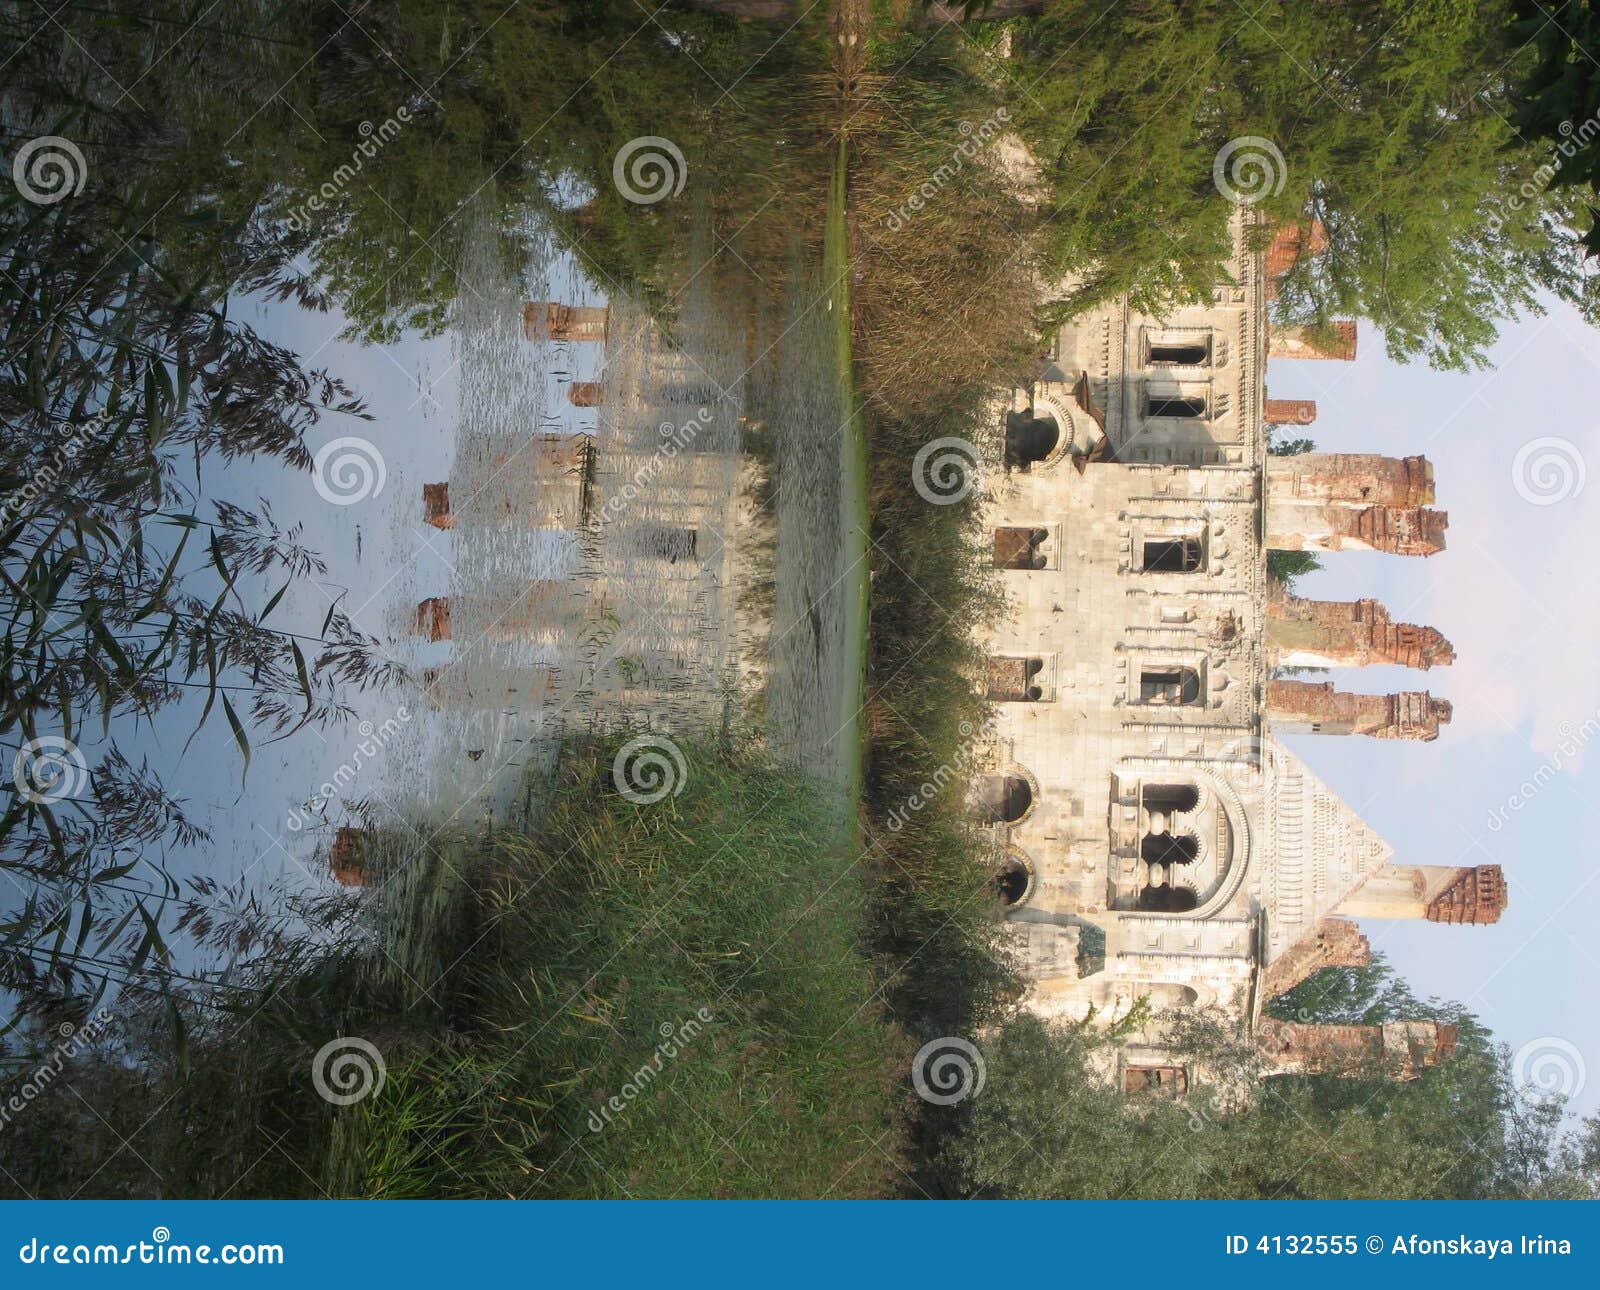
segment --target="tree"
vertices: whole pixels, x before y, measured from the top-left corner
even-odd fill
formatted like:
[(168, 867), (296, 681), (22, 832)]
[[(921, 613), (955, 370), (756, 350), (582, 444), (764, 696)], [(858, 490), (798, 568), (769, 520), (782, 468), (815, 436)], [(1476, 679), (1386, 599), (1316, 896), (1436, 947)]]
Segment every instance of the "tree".
[(1514, 0), (1512, 40), (1533, 44), (1537, 61), (1512, 91), (1513, 124), (1523, 138), (1542, 140), (1551, 150), (1549, 169), (1536, 176), (1554, 188), (1570, 189), (1584, 208), (1584, 246), (1592, 255), (1600, 255), (1600, 213), (1590, 200), (1600, 184), (1600, 76), (1593, 57), (1600, 48), (1600, 10), (1589, 0)]
[(1481, 364), (1502, 320), (1537, 308), (1545, 290), (1592, 313), (1596, 297), (1571, 220), (1575, 198), (1537, 182), (1551, 149), (1520, 140), (1507, 124), (1509, 79), (1527, 60), (1507, 30), (1508, 4), (1443, 0), (1422, 6), (1366, 0), (1335, 4), (1292, 0), (1247, 13), (1228, 3), (1137, 0), (1109, 9), (1078, 0), (1055, 0), (1038, 19), (1019, 20), (1019, 118), (1047, 182), (1051, 268), (1077, 283), (1051, 310), (1058, 319), (1127, 290), (1143, 308), (1205, 294), (1222, 275), (1227, 205), (1240, 194), (1274, 222), (1316, 217), (1329, 233), (1326, 253), (1302, 262), (1282, 281), (1274, 308), (1282, 319), (1315, 325), (1354, 314), (1378, 323), (1392, 356), (1457, 369)]
[[(37, 198), (48, 171), (0, 188), (0, 332), (0, 488), (0, 740), (9, 771), (0, 823), (0, 864), (28, 893), (0, 930), (0, 986), (16, 993), (23, 1013), (75, 1020), (108, 985), (140, 976), (158, 985), (170, 979), (163, 915), (178, 892), (160, 864), (166, 846), (205, 839), (153, 766), (126, 756), (118, 742), (164, 709), (195, 702), (198, 723), (225, 719), (247, 767), (255, 730), (275, 736), (347, 715), (341, 689), (398, 679), (371, 642), (337, 611), (307, 632), (267, 623), (289, 583), (322, 568), (295, 528), (277, 525), (268, 509), (203, 504), (181, 470), (190, 459), (258, 456), (309, 469), (306, 433), (322, 416), (366, 417), (352, 390), (228, 316), (229, 293), (252, 292), (317, 308), (327, 302), (293, 265), (299, 245), (254, 218), (226, 219), (216, 191), (183, 169), (193, 140), (154, 112), (122, 111), (43, 50), (13, 61), (7, 126), (54, 149), (67, 186), (55, 201)], [(251, 584), (264, 578), (283, 584), (264, 604), (252, 604)], [(142, 87), (152, 107), (167, 91), (159, 81)], [(9, 49), (27, 33), (5, 25)]]

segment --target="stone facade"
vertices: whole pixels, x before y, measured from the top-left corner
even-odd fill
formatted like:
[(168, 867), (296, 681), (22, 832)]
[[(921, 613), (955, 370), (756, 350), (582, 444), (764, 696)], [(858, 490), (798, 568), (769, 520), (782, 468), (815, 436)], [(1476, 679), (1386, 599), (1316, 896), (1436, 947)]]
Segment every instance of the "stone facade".
[[(1011, 609), (983, 640), (994, 719), (974, 806), (993, 837), (1000, 895), (1033, 1011), (1048, 1017), (1112, 1022), (1145, 998), (1159, 1018), (1126, 1040), (1116, 1076), (1123, 1088), (1189, 1085), (1163, 1044), (1164, 1009), (1206, 1007), (1267, 1044), (1262, 1002), (1323, 966), (1366, 961), (1366, 944), (1356, 926), (1331, 916), (1393, 916), (1395, 893), (1379, 887), (1347, 909), (1351, 896), (1386, 874), (1414, 886), (1414, 873), (1391, 866), (1391, 849), (1273, 737), (1275, 729), (1432, 739), (1449, 719), (1450, 705), (1425, 694), (1355, 695), (1325, 684), (1275, 679), (1276, 665), (1448, 664), (1454, 652), (1435, 630), (1396, 622), (1373, 600), (1328, 605), (1286, 597), (1267, 577), (1268, 549), (1370, 549), (1424, 555), (1442, 548), (1446, 516), (1433, 510), (1432, 470), (1424, 459), (1352, 455), (1269, 456), (1264, 432), (1269, 416), (1304, 425), (1306, 412), (1269, 407), (1264, 392), (1268, 356), (1330, 358), (1354, 355), (1354, 323), (1310, 339), (1269, 327), (1267, 255), (1250, 214), (1236, 213), (1230, 278), (1204, 303), (1148, 315), (1121, 298), (1066, 325), (1034, 380), (994, 412), (1005, 428), (1005, 455), (985, 473), (983, 511)], [(1279, 1031), (1272, 1038), (1278, 1069), (1339, 1069), (1343, 1053), (1391, 1052), (1412, 1073), (1448, 1049), (1411, 1031), (1347, 1037), (1318, 1057), (1319, 1037)], [(1407, 916), (1490, 922), (1504, 903), (1492, 879), (1434, 880)], [(1277, 242), (1275, 272), (1294, 262)]]

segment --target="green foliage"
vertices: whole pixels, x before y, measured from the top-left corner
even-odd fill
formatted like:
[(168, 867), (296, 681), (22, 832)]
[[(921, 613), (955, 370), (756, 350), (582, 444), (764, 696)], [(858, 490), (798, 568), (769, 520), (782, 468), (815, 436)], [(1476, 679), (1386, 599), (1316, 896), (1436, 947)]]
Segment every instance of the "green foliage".
[(1254, 1054), (1204, 1020), (1169, 1018), (1190, 1061), (1205, 1069), (1205, 1081), (1183, 1097), (1121, 1097), (1100, 1073), (1115, 1063), (1104, 1038), (1085, 1027), (1055, 1027), (1028, 1015), (1009, 1020), (983, 1043), (988, 1079), (940, 1157), (942, 1185), (952, 1194), (1028, 1198), (1305, 1198), (1480, 1199), (1537, 1195), (1594, 1196), (1600, 1192), (1593, 1121), (1568, 1132), (1560, 1103), (1514, 1087), (1507, 1052), (1495, 1049), (1476, 1020), (1458, 1006), (1416, 999), (1381, 961), (1370, 968), (1327, 970), (1274, 1003), (1277, 1012), (1301, 1021), (1367, 1024), (1398, 1018), (1447, 1020), (1460, 1028), (1453, 1057), (1406, 1083), (1387, 1079), (1381, 1067), (1350, 1076), (1262, 1077)]
[(1082, 0), (1054, 0), (1042, 17), (1022, 24), (1014, 77), (1022, 128), (1040, 160), (1049, 191), (1048, 264), (1081, 283), (1053, 309), (1059, 319), (1124, 290), (1142, 307), (1159, 309), (1172, 297), (1202, 298), (1221, 275), (1227, 202), (1213, 182), (1213, 162), (1228, 142), (1249, 136), (1270, 140), (1284, 161), (1269, 160), (1258, 209), (1276, 222), (1315, 216), (1329, 233), (1327, 253), (1297, 267), (1282, 284), (1274, 308), (1284, 320), (1315, 324), (1354, 314), (1381, 326), (1391, 356), (1457, 369), (1481, 364), (1501, 322), (1519, 312), (1538, 312), (1540, 291), (1589, 307), (1591, 291), (1577, 238), (1568, 225), (1574, 202), (1536, 181), (1550, 148), (1522, 143), (1508, 124), (1507, 81), (1527, 59), (1507, 32), (1508, 4), (1283, 1), (1247, 13), (1224, 1), (1135, 0), (1109, 8)]
[(1584, 207), (1583, 222), (1588, 225), (1583, 244), (1591, 254), (1600, 254), (1600, 212), (1592, 203), (1593, 194), (1600, 188), (1600, 80), (1593, 55), (1600, 46), (1600, 12), (1590, 0), (1514, 0), (1512, 40), (1531, 43), (1537, 55), (1535, 64), (1512, 90), (1513, 124), (1524, 138), (1543, 140), (1552, 152), (1547, 182), (1553, 187), (1571, 190)]
[[(178, 895), (161, 862), (166, 849), (205, 838), (151, 764), (124, 754), (118, 742), (186, 699), (197, 703), (196, 724), (225, 719), (246, 769), (255, 742), (344, 716), (333, 682), (380, 683), (396, 675), (343, 613), (330, 612), (320, 628), (296, 634), (268, 618), (291, 583), (323, 568), (295, 526), (279, 526), (268, 509), (205, 503), (186, 476), (195, 461), (257, 456), (308, 469), (307, 432), (325, 415), (367, 417), (353, 391), (229, 315), (232, 290), (319, 307), (327, 302), (292, 264), (296, 247), (227, 208), (221, 154), (205, 152), (206, 131), (174, 130), (157, 109), (190, 110), (182, 78), (138, 78), (160, 52), (134, 41), (107, 54), (129, 84), (139, 79), (145, 112), (121, 109), (102, 81), (84, 82), (81, 51), (69, 41), (33, 41), (33, 21), (10, 9), (0, 19), (0, 42), (9, 57), (7, 127), (19, 136), (67, 135), (62, 200), (35, 203), (22, 183), (0, 186), (0, 332), (0, 494), (0, 733), (8, 762), (38, 740), (71, 740), (82, 764), (55, 792), (9, 792), (0, 822), (0, 866), (27, 894), (0, 931), (0, 986), (15, 992), (20, 1014), (77, 1022), (108, 982), (140, 974), (160, 982), (169, 971), (165, 902)], [(265, 74), (246, 51), (236, 68), (200, 33), (185, 65), (194, 78)]]

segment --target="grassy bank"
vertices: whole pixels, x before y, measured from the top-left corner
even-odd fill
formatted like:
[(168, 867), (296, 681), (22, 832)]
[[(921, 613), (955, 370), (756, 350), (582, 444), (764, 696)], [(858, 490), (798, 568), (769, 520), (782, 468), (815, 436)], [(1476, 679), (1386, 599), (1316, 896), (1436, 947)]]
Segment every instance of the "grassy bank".
[[(615, 791), (612, 744), (570, 748), (529, 829), (471, 842), (458, 839), (383, 857), (399, 840), (376, 838), (371, 858), (376, 916), (360, 935), (227, 1002), (228, 1012), (188, 1038), (189, 1061), (136, 1077), (113, 1061), (83, 1064), (71, 1076), (106, 1120), (85, 1126), (70, 1087), (59, 1084), (10, 1130), (5, 1187), (66, 1196), (87, 1182), (89, 1195), (370, 1196), (868, 1196), (898, 1192), (906, 1042), (875, 1004), (876, 982), (862, 948), (866, 901), (852, 865), (835, 845), (840, 804), (821, 783), (722, 745), (685, 743), (681, 792), (643, 805)], [(386, 1067), (382, 1089), (346, 1107), (330, 1106), (312, 1086), (313, 1055), (338, 1035), (370, 1042)]]
[(834, 340), (834, 360), (842, 406), (850, 411), (841, 433), (841, 513), (843, 548), (846, 660), (842, 709), (851, 716), (854, 735), (849, 742), (847, 777), (853, 796), (859, 798), (863, 783), (864, 764), (861, 731), (868, 646), (870, 580), (867, 433), (855, 383), (852, 357), (850, 268), (846, 212), (848, 139), (840, 134), (830, 182), (824, 245), (824, 276), (829, 285), (830, 322)]

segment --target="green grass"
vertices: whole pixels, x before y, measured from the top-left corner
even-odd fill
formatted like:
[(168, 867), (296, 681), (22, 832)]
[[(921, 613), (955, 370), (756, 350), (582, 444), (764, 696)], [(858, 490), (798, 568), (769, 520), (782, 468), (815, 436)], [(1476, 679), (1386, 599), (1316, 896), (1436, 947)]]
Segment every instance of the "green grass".
[[(901, 1191), (909, 1041), (884, 1015), (867, 949), (868, 903), (861, 872), (838, 842), (845, 805), (837, 788), (723, 743), (679, 741), (686, 772), (677, 795), (641, 805), (618, 793), (612, 776), (618, 741), (569, 746), (528, 827), (487, 838), (452, 837), (419, 853), (410, 831), (371, 842), (367, 923), (228, 1002), (229, 1013), (189, 1034), (190, 1072), (156, 1062), (147, 1073), (109, 1059), (76, 1067), (71, 1079), (105, 1119), (85, 1125), (77, 1096), (62, 1082), (8, 1130), (7, 1171), (33, 1194), (114, 1196), (589, 1197), (863, 1197)], [(336, 1036), (359, 1036), (382, 1053), (387, 1078), (380, 1092), (345, 1108), (329, 1106), (311, 1084), (312, 1055)]]
[(850, 411), (841, 436), (841, 466), (846, 615), (843, 711), (850, 715), (855, 737), (849, 741), (846, 777), (853, 798), (859, 799), (864, 780), (863, 713), (868, 649), (870, 577), (867, 434), (853, 375), (850, 267), (846, 210), (848, 143), (841, 132), (830, 179), (828, 209), (824, 243), (824, 274), (829, 283), (835, 366), (842, 406)]

